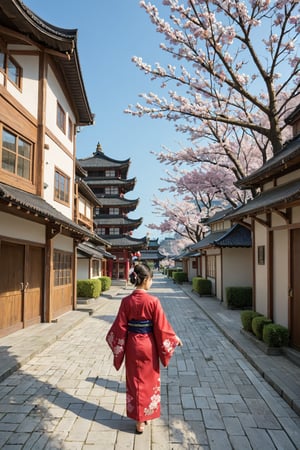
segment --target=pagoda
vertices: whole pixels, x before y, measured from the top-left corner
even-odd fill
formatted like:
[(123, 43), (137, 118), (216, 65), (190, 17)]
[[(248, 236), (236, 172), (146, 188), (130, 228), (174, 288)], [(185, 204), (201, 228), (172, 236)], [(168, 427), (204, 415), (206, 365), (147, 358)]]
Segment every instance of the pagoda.
[(140, 250), (147, 247), (147, 237), (139, 239), (132, 237), (132, 232), (141, 225), (143, 219), (129, 219), (128, 214), (136, 209), (140, 199), (129, 200), (124, 196), (135, 188), (136, 178), (127, 179), (127, 176), (130, 164), (130, 159), (122, 160), (116, 160), (105, 155), (99, 142), (94, 153), (91, 157), (79, 159), (79, 163), (87, 173), (85, 181), (100, 201), (101, 205), (95, 208), (94, 219), (94, 229), (97, 234), (111, 245), (110, 251), (116, 259), (108, 261), (107, 271), (107, 275), (116, 280), (128, 280), (129, 271), (133, 258), (140, 255)]

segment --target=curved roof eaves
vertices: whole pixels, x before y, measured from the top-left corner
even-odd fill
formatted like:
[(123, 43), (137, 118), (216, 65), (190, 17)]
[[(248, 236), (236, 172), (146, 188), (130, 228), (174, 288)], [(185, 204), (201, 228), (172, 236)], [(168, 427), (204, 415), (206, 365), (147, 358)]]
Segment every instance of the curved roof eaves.
[(90, 125), (94, 123), (94, 116), (90, 109), (85, 89), (82, 76), (77, 48), (77, 29), (66, 29), (57, 27), (43, 20), (32, 11), (19, 0), (8, 0), (1, 2), (0, 9), (0, 25), (15, 31), (20, 34), (20, 41), (23, 35), (24, 42), (29, 39), (39, 46), (49, 50), (55, 62), (60, 69), (66, 85), (74, 101), (74, 111), (76, 111), (76, 125)]
[(49, 45), (51, 42), (51, 47), (61, 51), (65, 51), (70, 48), (70, 43), (73, 47), (73, 41), (76, 41), (77, 37), (77, 29), (69, 29), (58, 27), (44, 20), (36, 14), (20, 0), (11, 0), (5, 2), (6, 6), (5, 10), (13, 11), (14, 15), (9, 17), (13, 17), (13, 22), (17, 28), (17, 30), (23, 33), (29, 31), (45, 45), (45, 44)]

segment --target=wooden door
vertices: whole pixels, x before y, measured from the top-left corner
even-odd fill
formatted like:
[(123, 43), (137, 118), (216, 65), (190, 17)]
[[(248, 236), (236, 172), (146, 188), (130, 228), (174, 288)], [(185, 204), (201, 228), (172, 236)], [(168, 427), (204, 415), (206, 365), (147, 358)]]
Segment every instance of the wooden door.
[(43, 292), (43, 278), (44, 256), (44, 252), (42, 248), (33, 246), (29, 246), (26, 248), (24, 284), (24, 327), (41, 322), (42, 318)]
[(300, 289), (300, 229), (292, 230), (291, 241), (292, 246), (291, 251), (292, 260), (291, 263), (291, 280), (292, 294), (290, 297), (291, 306), (290, 310), (291, 324), (291, 345), (296, 348), (300, 349)]
[(24, 263), (24, 245), (23, 245), (2, 241), (0, 244), (0, 336), (6, 335), (23, 327), (23, 291)]

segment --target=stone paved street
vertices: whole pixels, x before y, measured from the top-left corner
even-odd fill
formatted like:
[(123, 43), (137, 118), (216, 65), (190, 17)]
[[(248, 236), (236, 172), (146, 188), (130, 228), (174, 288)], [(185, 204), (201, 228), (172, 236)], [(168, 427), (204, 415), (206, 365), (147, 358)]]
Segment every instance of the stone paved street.
[(35, 449), (163, 450), (202, 449), (220, 450), (235, 449), (241, 450), (300, 449), (300, 418), (259, 374), (244, 357), (215, 326), (206, 315), (184, 291), (160, 274), (156, 274), (151, 292), (160, 298), (169, 319), (178, 335), (183, 339), (184, 347), (178, 348), (168, 368), (162, 370), (162, 416), (148, 425), (143, 435), (135, 435), (133, 421), (125, 417), (125, 369), (116, 372), (112, 365), (112, 356), (105, 342), (105, 335), (116, 314), (121, 298), (128, 292), (129, 288), (121, 290), (118, 296), (104, 300), (101, 307), (94, 315), (88, 316), (71, 330), (0, 383), (0, 448), (4, 450)]

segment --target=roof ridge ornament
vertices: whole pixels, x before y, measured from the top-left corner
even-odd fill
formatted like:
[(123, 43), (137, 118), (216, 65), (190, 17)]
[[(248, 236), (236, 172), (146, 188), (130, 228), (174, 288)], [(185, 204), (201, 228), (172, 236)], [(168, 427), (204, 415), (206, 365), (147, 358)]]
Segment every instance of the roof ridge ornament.
[(101, 145), (100, 142), (98, 142), (96, 148), (96, 152), (94, 153), (95, 155), (101, 153), (103, 153), (103, 150)]

